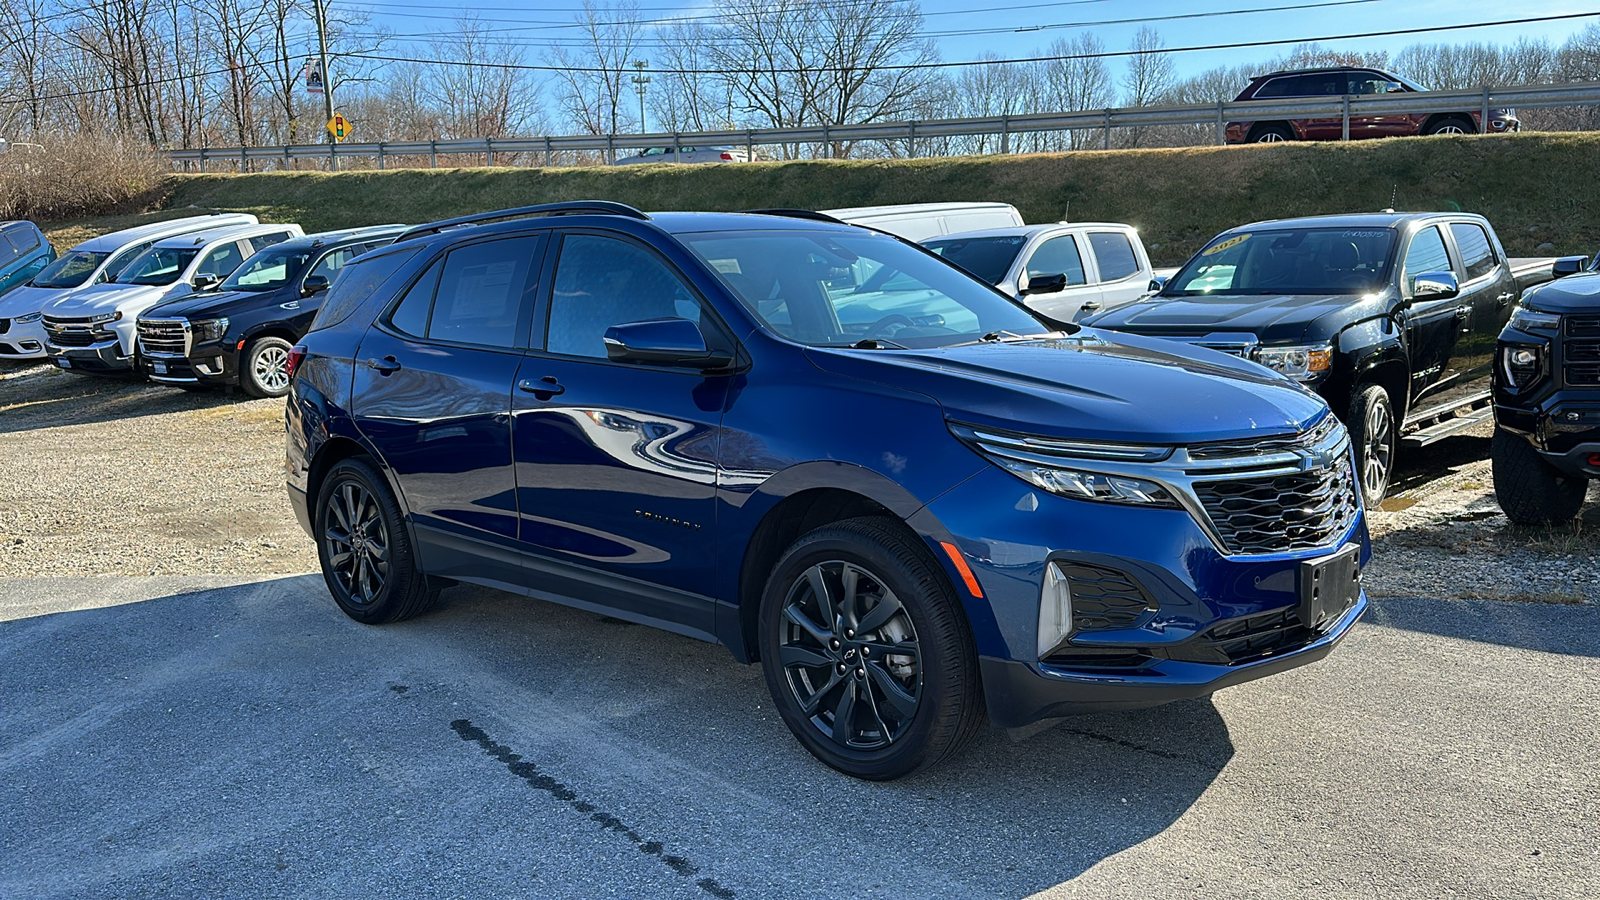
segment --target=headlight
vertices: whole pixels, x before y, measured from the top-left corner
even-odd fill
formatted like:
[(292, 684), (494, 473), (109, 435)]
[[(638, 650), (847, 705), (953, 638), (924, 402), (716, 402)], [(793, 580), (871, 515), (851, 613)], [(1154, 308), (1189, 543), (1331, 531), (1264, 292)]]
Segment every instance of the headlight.
[(115, 312), (101, 314), (90, 317), (88, 321), (92, 324), (98, 324), (117, 321), (123, 318), (123, 314), (120, 310)]
[(1541, 330), (1553, 330), (1558, 328), (1560, 323), (1560, 315), (1538, 312), (1520, 306), (1514, 310), (1508, 325), (1515, 329), (1524, 331)]
[(1330, 344), (1315, 344), (1313, 345), (1271, 346), (1258, 348), (1253, 357), (1255, 361), (1284, 375), (1299, 380), (1311, 380), (1331, 370), (1332, 351)]
[(42, 316), (42, 312), (37, 312), (17, 317), (13, 321), (17, 324), (30, 324), (39, 321)]
[(1501, 370), (1509, 386), (1517, 390), (1525, 390), (1538, 382), (1544, 373), (1543, 349), (1540, 345), (1520, 344), (1502, 344), (1499, 349)]
[(229, 319), (225, 317), (201, 320), (194, 320), (190, 322), (191, 337), (194, 343), (220, 341), (224, 336), (229, 326)]
[[(1071, 461), (1093, 466), (1097, 460), (1113, 463), (1157, 462), (1170, 456), (1173, 448), (1164, 446), (1084, 442), (1032, 436), (950, 423), (951, 431), (972, 449), (993, 463), (1035, 486), (1060, 495), (1084, 500), (1159, 507), (1179, 507), (1176, 498), (1160, 483), (1129, 476), (1103, 473), (1073, 466)], [(1069, 457), (1058, 462), (1057, 456)]]
[(1086, 500), (1163, 507), (1177, 507), (1177, 502), (1165, 488), (1154, 482), (1123, 476), (1111, 475), (1043, 465), (999, 457), (990, 457), (996, 464), (1038, 487), (1054, 493)]

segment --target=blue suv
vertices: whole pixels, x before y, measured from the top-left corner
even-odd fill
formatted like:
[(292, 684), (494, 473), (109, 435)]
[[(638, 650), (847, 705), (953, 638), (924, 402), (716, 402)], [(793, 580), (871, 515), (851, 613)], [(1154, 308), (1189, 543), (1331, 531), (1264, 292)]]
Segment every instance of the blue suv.
[(802, 744), (823, 762), (855, 777), (889, 780), (927, 767), (956, 751), (988, 721), (1006, 727), (1078, 712), (1141, 707), (1196, 696), (1323, 658), (1366, 608), (1358, 576), (1370, 552), (1346, 431), (1319, 398), (1269, 370), (1220, 353), (1046, 321), (911, 242), (807, 212), (649, 214), (598, 200), (508, 210), (421, 226), (346, 265), (291, 361), (287, 487), (301, 524), (316, 540), (326, 583), (339, 607), (360, 622), (386, 623), (422, 613), (452, 580), (491, 586), (724, 643), (740, 661), (760, 661), (781, 715)]

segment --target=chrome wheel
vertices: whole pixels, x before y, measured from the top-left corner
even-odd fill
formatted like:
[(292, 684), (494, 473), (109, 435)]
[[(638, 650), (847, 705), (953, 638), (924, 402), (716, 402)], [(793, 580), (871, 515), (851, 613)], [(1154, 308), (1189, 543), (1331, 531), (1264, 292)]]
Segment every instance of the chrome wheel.
[(923, 684), (920, 651), (916, 633), (902, 603), (879, 577), (855, 564), (834, 560), (811, 565), (790, 587), (783, 605), (779, 639), (779, 660), (788, 689), (809, 723), (841, 749), (871, 751), (889, 747), (907, 731), (919, 707)]
[(323, 519), (323, 537), (326, 543), (328, 568), (355, 606), (368, 606), (375, 602), (389, 575), (389, 534), (377, 499), (364, 487), (353, 480), (347, 480), (335, 486), (329, 495)]
[(253, 378), (263, 392), (276, 395), (286, 390), (289, 384), (288, 363), (288, 351), (280, 346), (272, 345), (261, 349), (255, 355), (252, 367)]
[(1446, 124), (1434, 130), (1434, 134), (1467, 134), (1466, 130), (1460, 126), (1452, 123), (1453, 124)]
[(1363, 432), (1364, 436), (1361, 473), (1364, 490), (1368, 496), (1381, 496), (1386, 490), (1392, 464), (1394, 423), (1389, 403), (1385, 395), (1380, 393), (1368, 406), (1365, 415)]
[(1262, 143), (1281, 142), (1286, 139), (1279, 133), (1275, 131), (1267, 131), (1259, 135), (1255, 142)]

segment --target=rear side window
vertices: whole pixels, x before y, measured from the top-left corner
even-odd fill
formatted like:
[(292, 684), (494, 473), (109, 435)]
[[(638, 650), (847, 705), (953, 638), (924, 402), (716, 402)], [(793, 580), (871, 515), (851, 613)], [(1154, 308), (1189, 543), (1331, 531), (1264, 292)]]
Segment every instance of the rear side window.
[(254, 236), (250, 240), (255, 250), (259, 250), (287, 240), (292, 234), (287, 231), (283, 231)]
[(1067, 285), (1081, 285), (1087, 283), (1080, 253), (1075, 238), (1069, 234), (1044, 241), (1028, 261), (1026, 268), (1029, 279), (1042, 275), (1065, 274)]
[(508, 348), (517, 346), (522, 314), (531, 309), (543, 237), (535, 236), (481, 242), (452, 251), (412, 286), (390, 316), (390, 325), (406, 335), (441, 341)]
[(334, 326), (343, 321), (414, 257), (420, 248), (400, 250), (372, 257), (363, 257), (343, 267), (327, 294), (310, 329), (314, 331)]
[(12, 262), (20, 256), (21, 252), (19, 247), (13, 242), (9, 233), (4, 235), (0, 235), (0, 266), (4, 266)]
[(1432, 272), (1452, 272), (1453, 270), (1442, 238), (1437, 227), (1431, 226), (1420, 231), (1414, 236), (1406, 254), (1404, 274), (1408, 291), (1414, 293), (1416, 277)]
[(1091, 232), (1088, 237), (1099, 269), (1101, 282), (1116, 281), (1133, 275), (1139, 271), (1139, 264), (1128, 237), (1121, 232)]
[(1450, 227), (1463, 261), (1466, 277), (1469, 281), (1487, 274), (1493, 270), (1498, 262), (1487, 234), (1481, 226), (1471, 223), (1452, 223)]

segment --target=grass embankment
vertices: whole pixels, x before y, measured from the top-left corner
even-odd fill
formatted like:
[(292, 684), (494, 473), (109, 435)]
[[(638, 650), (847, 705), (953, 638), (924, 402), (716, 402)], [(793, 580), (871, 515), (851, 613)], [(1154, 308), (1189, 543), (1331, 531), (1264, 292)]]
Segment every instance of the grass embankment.
[[(609, 199), (651, 210), (736, 210), (757, 207), (821, 208), (929, 201), (990, 200), (1014, 203), (1029, 222), (1106, 220), (1138, 225), (1157, 265), (1177, 265), (1215, 233), (1243, 222), (1295, 215), (1378, 210), (1391, 205), (1404, 210), (1462, 210), (1488, 216), (1512, 256), (1591, 253), (1600, 245), (1600, 211), (1586, 200), (1600, 180), (1600, 135), (1563, 133), (1326, 143), (884, 161), (814, 161), (765, 164), (554, 169), (457, 169), (173, 176), (164, 215), (182, 215), (192, 206), (254, 212), (266, 220), (300, 222), (308, 232), (384, 222), (418, 222), (498, 208), (558, 200)], [(66, 222), (53, 233), (65, 247), (77, 235), (124, 225), (125, 219)]]

